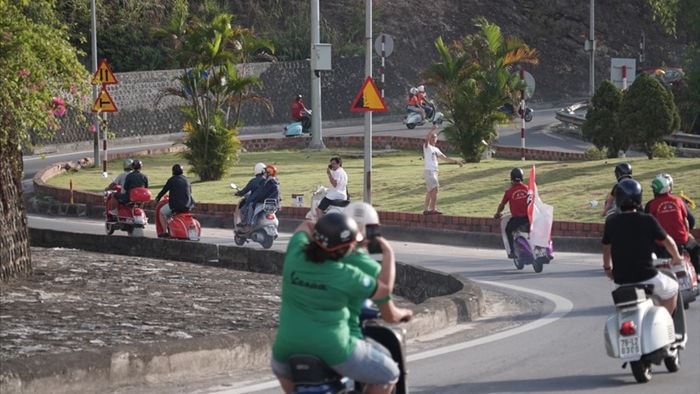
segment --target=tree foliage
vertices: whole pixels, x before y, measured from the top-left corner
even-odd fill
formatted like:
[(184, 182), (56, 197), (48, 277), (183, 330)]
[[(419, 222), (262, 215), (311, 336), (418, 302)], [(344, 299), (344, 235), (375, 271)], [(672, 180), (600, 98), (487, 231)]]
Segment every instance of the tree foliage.
[(78, 54), (68, 41), (67, 28), (56, 19), (53, 0), (0, 0), (0, 92), (0, 186), (0, 268), (0, 280), (29, 274), (31, 270), (26, 214), (22, 198), (22, 147), (29, 143), (29, 130), (39, 133), (48, 134), (60, 128), (62, 119), (70, 107), (77, 107), (77, 113), (86, 108), (90, 76), (78, 60)]
[(274, 52), (273, 48), (266, 41), (257, 39), (253, 31), (239, 26), (232, 26), (232, 15), (224, 14), (213, 15), (210, 21), (188, 15), (186, 2), (182, 1), (174, 8), (169, 29), (158, 32), (163, 36), (171, 36), (176, 47), (176, 54), (180, 62), (193, 65), (178, 78), (179, 88), (167, 88), (161, 92), (160, 98), (168, 95), (180, 97), (187, 103), (182, 109), (184, 122), (183, 130), (186, 134), (183, 142), (190, 150), (182, 155), (202, 181), (218, 180), (225, 174), (228, 166), (237, 161), (237, 153), (241, 146), (238, 136), (239, 116), (244, 103), (261, 103), (272, 112), (270, 101), (255, 92), (253, 87), (261, 87), (261, 82), (257, 77), (245, 75), (242, 71), (253, 53), (261, 48)]
[(583, 137), (601, 151), (607, 150), (607, 156), (612, 158), (617, 157), (619, 151), (627, 152), (632, 142), (629, 135), (623, 132), (619, 126), (618, 117), (619, 108), (622, 101), (622, 94), (618, 88), (609, 80), (605, 80), (597, 89), (588, 107), (586, 114), (586, 119), (582, 128), (582, 133)]
[(422, 71), (430, 84), (435, 84), (438, 89), (436, 95), (443, 104), (449, 124), (444, 131), (449, 141), (458, 147), (463, 158), (469, 162), (479, 162), (488, 142), (492, 141), (497, 135), (496, 124), (505, 119), (505, 115), (497, 110), (505, 103), (514, 101), (517, 93), (524, 85), (514, 67), (520, 64), (538, 64), (538, 52), (516, 37), (504, 37), (499, 27), (480, 16), (473, 21), (480, 32), (466, 36), (460, 41), (447, 46), (440, 37), (435, 41), (435, 47), (441, 60)]
[(629, 135), (642, 152), (646, 153), (649, 159), (653, 159), (653, 150), (656, 143), (666, 136), (677, 130), (680, 125), (680, 118), (671, 92), (655, 78), (643, 72), (635, 80), (623, 98), (620, 108), (620, 126), (623, 133)]

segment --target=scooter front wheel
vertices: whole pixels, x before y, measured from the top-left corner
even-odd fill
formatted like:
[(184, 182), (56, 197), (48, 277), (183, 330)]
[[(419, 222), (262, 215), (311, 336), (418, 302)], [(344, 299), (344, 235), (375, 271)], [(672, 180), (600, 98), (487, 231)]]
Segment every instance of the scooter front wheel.
[(246, 239), (236, 234), (234, 234), (234, 243), (239, 246), (245, 245)]
[(669, 372), (675, 372), (679, 371), (680, 367), (680, 363), (679, 352), (680, 351), (676, 350), (674, 355), (664, 358), (664, 363), (666, 367)]
[(414, 129), (416, 126), (416, 124), (414, 123), (407, 123), (406, 125), (408, 129)]
[(108, 223), (106, 223), (105, 226), (105, 230), (107, 235), (111, 235), (114, 233), (115, 229), (116, 228), (112, 225)]
[(262, 240), (261, 244), (264, 249), (269, 249), (272, 247), (273, 241), (274, 240), (272, 236), (268, 235), (265, 235), (264, 239)]
[(639, 383), (646, 383), (651, 380), (652, 377), (651, 364), (647, 362), (639, 361), (633, 361), (629, 363), (636, 381)]
[(535, 259), (532, 264), (533, 266), (534, 271), (537, 273), (541, 273), (543, 270), (543, 263), (537, 259)]

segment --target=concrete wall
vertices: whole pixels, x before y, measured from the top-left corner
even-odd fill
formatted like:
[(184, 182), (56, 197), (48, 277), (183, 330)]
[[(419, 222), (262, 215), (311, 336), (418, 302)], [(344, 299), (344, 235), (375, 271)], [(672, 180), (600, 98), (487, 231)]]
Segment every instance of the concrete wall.
[[(184, 100), (173, 96), (162, 97), (162, 92), (168, 88), (179, 89), (176, 79), (185, 70), (156, 70), (132, 72), (114, 73), (118, 83), (114, 85), (107, 85), (107, 91), (117, 107), (117, 112), (107, 114), (108, 128), (115, 138), (140, 138), (145, 136), (180, 132), (182, 124), (179, 107), (185, 104)], [(295, 94), (302, 94), (310, 108), (311, 96), (309, 91), (310, 81), (310, 64), (306, 61), (269, 63), (252, 63), (239, 67), (240, 72), (259, 77), (264, 85), (255, 91), (270, 101), (275, 112), (270, 113), (263, 105), (250, 103), (243, 105), (240, 121), (246, 126), (278, 125), (290, 122), (290, 108)], [(349, 108), (365, 80), (363, 57), (334, 59), (333, 70), (321, 74), (322, 101), (322, 116), (324, 120), (360, 118), (364, 115), (350, 112)], [(92, 141), (94, 135), (87, 126), (70, 126), (66, 125), (50, 139), (33, 139), (34, 143), (40, 145)], [(404, 113), (403, 103), (395, 100), (390, 111), (396, 114)]]

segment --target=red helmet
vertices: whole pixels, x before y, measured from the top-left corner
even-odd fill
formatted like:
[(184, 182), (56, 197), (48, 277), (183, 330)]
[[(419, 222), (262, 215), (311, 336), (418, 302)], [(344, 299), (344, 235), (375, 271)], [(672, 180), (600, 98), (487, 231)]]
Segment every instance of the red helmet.
[(266, 173), (270, 176), (276, 176), (277, 172), (277, 168), (273, 165), (267, 165), (265, 168)]

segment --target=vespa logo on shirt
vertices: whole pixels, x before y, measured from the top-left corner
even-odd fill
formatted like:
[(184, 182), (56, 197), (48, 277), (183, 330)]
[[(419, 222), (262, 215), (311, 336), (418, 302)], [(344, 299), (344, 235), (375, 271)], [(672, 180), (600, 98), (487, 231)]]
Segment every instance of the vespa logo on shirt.
[(299, 277), (297, 273), (294, 271), (291, 275), (291, 282), (294, 286), (295, 285), (321, 290), (327, 290), (326, 284), (308, 281), (307, 281)]

